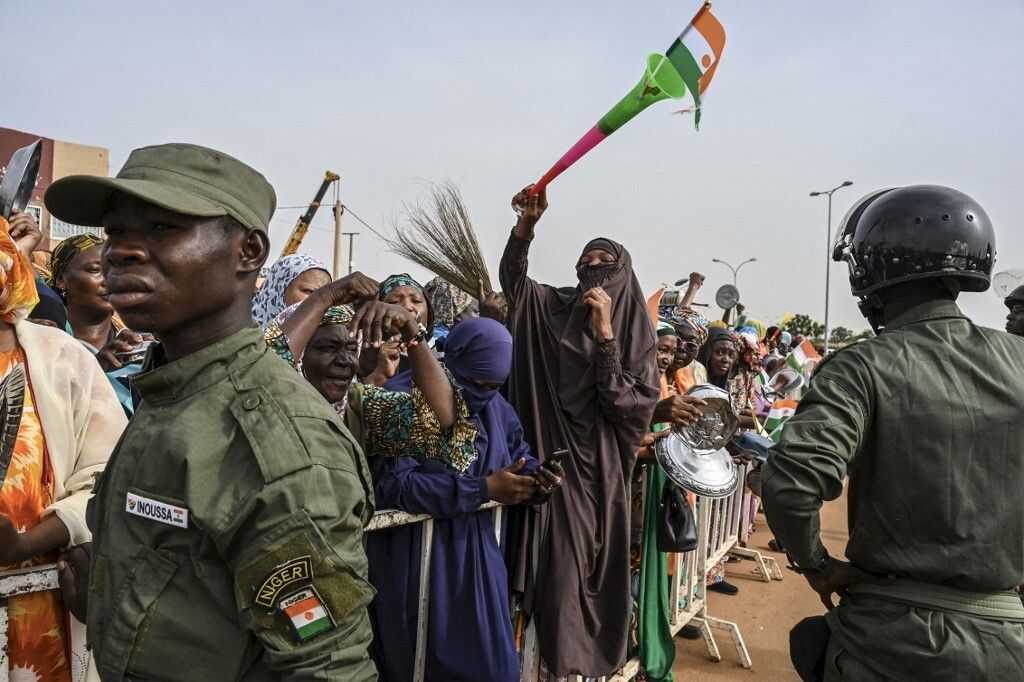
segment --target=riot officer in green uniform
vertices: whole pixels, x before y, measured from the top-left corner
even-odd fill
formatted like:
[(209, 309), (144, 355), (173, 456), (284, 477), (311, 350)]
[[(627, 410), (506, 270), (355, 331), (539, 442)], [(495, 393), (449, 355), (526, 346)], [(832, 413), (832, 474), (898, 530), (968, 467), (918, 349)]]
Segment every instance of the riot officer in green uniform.
[[(75, 224), (102, 226), (107, 234), (103, 255), (109, 299), (131, 329), (154, 333), (159, 340), (134, 383), (143, 400), (98, 483), (90, 514), (93, 542), (88, 619), (90, 644), (102, 679), (272, 680), (373, 680), (377, 675), (366, 653), (371, 636), (366, 607), (372, 596), (362, 541), (363, 526), (373, 512), (369, 474), (358, 447), (333, 410), (300, 375), (267, 350), (262, 333), (253, 323), (249, 311), (257, 276), (269, 253), (268, 224), (276, 205), (274, 190), (260, 173), (224, 153), (192, 145), (170, 144), (134, 150), (116, 178), (73, 176), (56, 181), (46, 192), (46, 205), (56, 217)], [(376, 297), (374, 286), (352, 280), (352, 298)]]
[[(763, 468), (763, 499), (768, 522), (787, 550), (792, 568), (803, 574), (826, 606), (830, 638), (822, 661), (825, 680), (1024, 680), (1024, 608), (1014, 589), (1024, 582), (1024, 510), (1019, 493), (1024, 474), (1024, 395), (1018, 389), (1024, 370), (1024, 339), (975, 325), (954, 303), (959, 293), (987, 290), (995, 255), (994, 231), (981, 205), (960, 191), (938, 186), (910, 186), (876, 192), (856, 203), (840, 227), (833, 258), (848, 263), (853, 293), (878, 336), (840, 351), (820, 364), (809, 389)], [(819, 539), (821, 502), (838, 498), (848, 475), (849, 535), (845, 561), (829, 556)]]

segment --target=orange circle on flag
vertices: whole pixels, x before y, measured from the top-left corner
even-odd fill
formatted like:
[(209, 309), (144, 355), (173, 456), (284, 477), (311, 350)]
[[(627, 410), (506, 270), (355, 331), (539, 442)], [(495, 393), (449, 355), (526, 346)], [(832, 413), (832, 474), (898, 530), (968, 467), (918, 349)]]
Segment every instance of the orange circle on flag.
[(712, 56), (705, 54), (702, 58), (702, 64), (705, 69), (711, 66), (712, 60)]
[(310, 612), (306, 612), (304, 615), (305, 620), (310, 621), (314, 620), (314, 614)]

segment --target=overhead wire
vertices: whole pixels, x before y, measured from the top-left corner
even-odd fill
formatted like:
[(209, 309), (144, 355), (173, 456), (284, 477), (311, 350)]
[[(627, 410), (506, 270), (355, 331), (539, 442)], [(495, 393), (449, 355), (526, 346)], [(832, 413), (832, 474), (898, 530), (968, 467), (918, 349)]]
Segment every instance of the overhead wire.
[(352, 211), (348, 205), (343, 204), (343, 209), (354, 217), (354, 218), (382, 240), (387, 242), (388, 238), (386, 237), (366, 222), (353, 211)]
[[(388, 238), (364, 220), (352, 210), (350, 206), (346, 204), (342, 204), (343, 210), (354, 218), (371, 232), (383, 241), (387, 242)], [(305, 210), (309, 204), (297, 206), (279, 206), (276, 210)], [(333, 233), (333, 229), (313, 227), (311, 224), (308, 229)], [(279, 220), (285, 222), (290, 222), (289, 219), (282, 217), (275, 217), (271, 220)], [(338, 198), (336, 189), (336, 202)]]

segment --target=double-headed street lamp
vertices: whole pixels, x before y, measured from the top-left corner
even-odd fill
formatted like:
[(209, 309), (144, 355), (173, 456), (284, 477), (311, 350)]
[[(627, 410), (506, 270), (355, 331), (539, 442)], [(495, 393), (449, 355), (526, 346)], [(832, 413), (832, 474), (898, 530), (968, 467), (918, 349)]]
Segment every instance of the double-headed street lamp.
[(829, 348), (829, 334), (830, 330), (829, 321), (829, 300), (830, 278), (830, 269), (832, 253), (831, 220), (832, 194), (838, 189), (852, 185), (852, 181), (846, 180), (838, 186), (826, 191), (815, 191), (810, 193), (811, 197), (826, 195), (828, 198), (828, 207), (826, 231), (826, 276), (825, 299), (824, 336), (824, 351), (827, 355)]
[(751, 258), (741, 263), (735, 268), (728, 263), (722, 260), (716, 258), (711, 260), (715, 263), (719, 263), (725, 265), (732, 271), (733, 275), (734, 282), (734, 286), (737, 286), (737, 275), (739, 270), (745, 265), (752, 262), (754, 262), (758, 259), (756, 258)]
[[(732, 265), (722, 260), (715, 258), (712, 262), (722, 264), (728, 267), (733, 272), (733, 285), (738, 293), (737, 279), (738, 271), (745, 265), (749, 263), (754, 262), (758, 259), (754, 258), (750, 258), (744, 261), (734, 268)], [(723, 320), (728, 321), (730, 308), (723, 312)]]

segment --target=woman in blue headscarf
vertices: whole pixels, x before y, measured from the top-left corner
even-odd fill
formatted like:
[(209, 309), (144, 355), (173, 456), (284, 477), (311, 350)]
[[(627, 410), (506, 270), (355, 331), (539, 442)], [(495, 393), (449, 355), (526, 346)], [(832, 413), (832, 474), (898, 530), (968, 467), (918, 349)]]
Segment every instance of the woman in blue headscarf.
[(304, 300), (315, 290), (330, 283), (331, 277), (322, 261), (312, 256), (298, 253), (285, 256), (277, 261), (268, 269), (266, 277), (253, 299), (251, 309), (254, 320), (261, 328), (266, 329), (284, 309)]
[[(496, 538), (494, 510), (474, 511), (481, 505), (493, 500), (506, 504), (541, 504), (561, 482), (561, 468), (555, 463), (540, 469), (527, 444), (517, 414), (499, 392), (511, 369), (512, 338), (503, 325), (491, 319), (477, 318), (464, 321), (448, 335), (444, 364), (462, 390), (471, 418), (479, 433), (475, 442), (478, 458), (463, 475), (456, 475), (428, 458), (369, 459), (378, 509), (396, 508), (412, 513), (427, 513), (435, 518), (430, 570), (430, 602), (425, 679), (512, 682), (520, 678), (512, 631), (507, 573), (501, 546)], [(368, 534), (369, 575), (378, 592), (370, 608), (375, 634), (371, 650), (382, 680), (405, 681), (413, 678), (420, 558), (420, 528), (418, 524)], [(391, 390), (411, 391), (411, 375), (404, 372), (386, 385)]]

